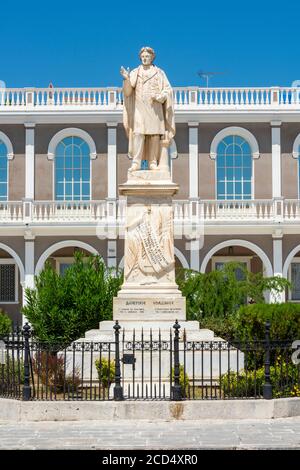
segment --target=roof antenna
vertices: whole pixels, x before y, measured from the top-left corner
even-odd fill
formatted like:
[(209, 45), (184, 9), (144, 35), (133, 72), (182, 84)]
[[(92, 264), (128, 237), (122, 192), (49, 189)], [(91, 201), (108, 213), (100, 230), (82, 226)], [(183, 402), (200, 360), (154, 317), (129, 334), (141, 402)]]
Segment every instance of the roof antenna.
[(205, 80), (206, 80), (206, 85), (207, 89), (209, 85), (209, 80), (216, 75), (220, 75), (225, 73), (223, 72), (211, 72), (200, 70), (197, 73), (199, 77)]

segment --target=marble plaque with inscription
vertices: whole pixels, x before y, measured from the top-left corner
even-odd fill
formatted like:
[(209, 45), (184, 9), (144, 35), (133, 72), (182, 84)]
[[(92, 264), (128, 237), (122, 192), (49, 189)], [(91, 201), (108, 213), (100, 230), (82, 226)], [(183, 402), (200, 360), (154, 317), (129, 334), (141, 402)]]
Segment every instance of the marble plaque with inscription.
[(147, 298), (143, 299), (139, 298), (114, 298), (113, 311), (113, 316), (114, 320), (137, 320), (141, 321), (156, 320), (166, 320), (175, 321), (176, 319), (181, 320), (185, 320), (185, 297), (177, 298), (165, 297), (160, 299), (159, 298), (155, 299)]

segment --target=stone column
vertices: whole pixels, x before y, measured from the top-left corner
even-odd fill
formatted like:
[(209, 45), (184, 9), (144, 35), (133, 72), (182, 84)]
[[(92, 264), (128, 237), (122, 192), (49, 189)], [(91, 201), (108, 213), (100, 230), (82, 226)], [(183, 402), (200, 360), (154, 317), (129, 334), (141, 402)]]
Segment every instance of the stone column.
[[(282, 261), (283, 258), (282, 253), (282, 248), (283, 234), (281, 230), (275, 230), (272, 236), (273, 240), (273, 270), (274, 276), (282, 277), (283, 264)], [(285, 292), (278, 294), (275, 292), (270, 292), (270, 303), (277, 302), (285, 302)]]
[(117, 195), (117, 123), (111, 122), (107, 122), (108, 132), (108, 137), (107, 160), (107, 170), (108, 192), (108, 199), (116, 199)]
[[(24, 235), (25, 247), (25, 278), (23, 286), (23, 305), (26, 305), (25, 290), (27, 288), (34, 288), (35, 283), (34, 282), (35, 264), (34, 259), (35, 241), (35, 237), (29, 229), (27, 232), (26, 230)], [(26, 319), (23, 315), (23, 325), (26, 321)]]
[(189, 242), (190, 256), (190, 268), (196, 271), (200, 271), (200, 245), (199, 240), (192, 240)]
[(107, 267), (112, 267), (116, 268), (117, 264), (117, 244), (116, 240), (108, 240), (107, 243)]
[(189, 130), (189, 198), (199, 198), (199, 185), (198, 162), (198, 123), (194, 122), (188, 122)]
[(35, 123), (24, 123), (25, 129), (25, 199), (34, 199), (35, 172)]
[(282, 188), (281, 179), (282, 181), (281, 172), (281, 131), (280, 127), (281, 125), (281, 121), (271, 121), (272, 148), (272, 198), (282, 198)]

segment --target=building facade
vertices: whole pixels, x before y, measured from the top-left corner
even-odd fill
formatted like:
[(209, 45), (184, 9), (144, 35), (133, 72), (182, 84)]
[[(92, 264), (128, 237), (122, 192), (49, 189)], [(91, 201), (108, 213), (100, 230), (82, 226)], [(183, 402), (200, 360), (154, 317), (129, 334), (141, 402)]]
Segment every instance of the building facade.
[[(280, 300), (300, 301), (300, 202), (299, 198), (300, 92), (297, 88), (188, 88), (174, 88), (176, 129), (175, 144), (170, 150), (170, 163), (173, 179), (181, 187), (174, 200), (175, 250), (176, 264), (204, 272), (219, 268), (229, 260), (241, 261), (254, 272), (287, 277), (293, 281), (293, 288)], [(1, 88), (0, 93), (0, 307), (7, 312), (15, 322), (21, 322), (20, 309), (25, 300), (24, 289), (34, 285), (34, 275), (40, 271), (48, 258), (60, 273), (71, 263), (74, 250), (81, 249), (88, 253), (99, 253), (109, 266), (122, 266), (123, 253), (124, 201), (118, 198), (118, 184), (125, 182), (130, 162), (127, 155), (128, 144), (122, 123), (122, 91), (117, 88), (80, 88), (15, 89)], [(193, 233), (193, 226), (201, 225), (200, 241)]]

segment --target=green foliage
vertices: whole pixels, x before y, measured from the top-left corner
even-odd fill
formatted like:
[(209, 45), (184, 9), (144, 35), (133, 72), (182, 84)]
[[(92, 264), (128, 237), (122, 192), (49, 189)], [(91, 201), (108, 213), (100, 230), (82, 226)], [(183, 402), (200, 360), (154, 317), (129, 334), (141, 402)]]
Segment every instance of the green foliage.
[[(181, 291), (186, 298), (188, 319), (200, 320), (206, 316), (224, 316), (236, 312), (240, 306), (244, 304), (247, 298), (256, 303), (264, 301), (264, 293), (271, 289), (278, 293), (282, 291), (291, 284), (285, 279), (278, 277), (265, 277), (260, 273), (254, 274), (247, 270), (243, 263), (230, 262), (225, 264), (223, 270), (215, 270), (208, 273), (201, 273), (191, 270), (179, 270), (177, 273), (177, 282)], [(242, 275), (242, 279), (238, 280), (236, 276), (237, 268)]]
[(232, 331), (235, 331), (238, 338), (242, 340), (246, 339), (251, 340), (255, 338), (260, 339), (264, 339), (265, 335), (265, 324), (268, 319), (271, 322), (270, 335), (271, 340), (299, 339), (300, 335), (300, 305), (292, 303), (283, 303), (279, 304), (254, 304), (241, 307), (237, 313), (231, 318)]
[[(187, 395), (190, 383), (189, 377), (187, 373), (185, 373), (184, 367), (181, 363), (179, 366), (179, 383), (181, 387), (182, 394), (183, 396)], [(175, 371), (173, 367), (172, 370), (172, 381), (174, 384)]]
[[(221, 376), (220, 385), (223, 397), (249, 397), (262, 396), (263, 392), (263, 387), (265, 379), (264, 367), (261, 367), (256, 370), (243, 370), (238, 373), (233, 371), (227, 372)], [(270, 367), (270, 379), (272, 386), (272, 390), (273, 398), (288, 397), (300, 397), (299, 370), (296, 365), (291, 363), (287, 364), (281, 356), (277, 356), (276, 360), (274, 365)]]
[(97, 370), (99, 380), (103, 387), (108, 387), (108, 384), (114, 383), (115, 379), (115, 361), (113, 360), (109, 361), (108, 359), (102, 357), (101, 362), (99, 358), (95, 361), (95, 365)]
[(122, 276), (120, 272), (106, 267), (103, 261), (99, 256), (91, 255), (86, 259), (83, 253), (79, 251), (74, 254), (74, 262), (65, 272), (63, 276), (59, 275), (48, 262), (42, 271), (35, 279), (35, 289), (26, 289), (26, 297), (27, 305), (21, 310), (33, 327), (36, 337), (43, 341), (51, 344), (56, 343), (63, 345), (68, 344), (84, 335), (85, 331), (93, 328), (97, 328), (100, 321), (112, 319), (112, 309), (113, 297), (116, 296), (122, 282)]
[[(254, 274), (247, 270), (243, 263), (225, 263), (223, 270), (215, 270), (208, 273), (201, 273), (191, 270), (182, 269), (177, 271), (177, 282), (181, 291), (186, 298), (187, 312), (187, 320), (198, 320), (202, 328), (211, 328), (218, 336), (226, 336), (231, 335), (234, 327), (231, 321), (241, 307), (249, 300), (255, 303), (261, 303), (265, 301), (264, 294), (271, 290), (275, 293), (280, 293), (290, 286), (289, 281), (280, 277), (264, 277), (262, 273)], [(239, 280), (237, 278), (236, 273), (237, 269), (241, 275)]]
[(0, 337), (2, 337), (8, 335), (12, 330), (12, 322), (11, 320), (5, 312), (1, 309), (0, 310)]

